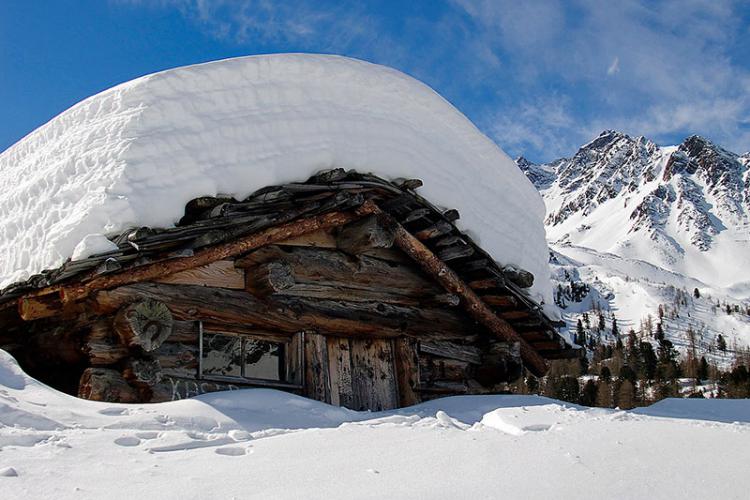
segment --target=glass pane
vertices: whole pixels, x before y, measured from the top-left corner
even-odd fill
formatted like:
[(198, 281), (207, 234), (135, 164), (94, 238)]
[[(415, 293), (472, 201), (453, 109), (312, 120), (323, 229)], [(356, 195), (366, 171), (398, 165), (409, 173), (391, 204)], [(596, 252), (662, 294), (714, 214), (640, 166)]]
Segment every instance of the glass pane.
[(283, 377), (282, 366), (283, 368), (283, 345), (259, 340), (249, 339), (245, 339), (244, 374), (245, 378), (251, 378), (282, 381)]
[(234, 376), (241, 377), (242, 352), (241, 347), (242, 342), (240, 337), (215, 334), (204, 333), (203, 344), (202, 375), (209, 375)]

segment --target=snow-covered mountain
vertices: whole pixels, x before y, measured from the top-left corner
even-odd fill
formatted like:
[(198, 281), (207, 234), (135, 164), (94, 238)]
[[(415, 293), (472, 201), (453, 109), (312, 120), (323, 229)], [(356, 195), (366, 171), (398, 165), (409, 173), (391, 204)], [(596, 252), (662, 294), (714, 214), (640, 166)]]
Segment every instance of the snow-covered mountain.
[[(720, 333), (741, 347), (750, 344), (750, 318), (745, 314), (750, 300), (750, 152), (741, 156), (728, 151), (700, 136), (690, 136), (677, 146), (660, 146), (645, 137), (632, 137), (616, 131), (605, 131), (570, 157), (543, 164), (535, 164), (522, 157), (516, 160), (519, 166), (542, 194), (547, 208), (546, 229), (553, 256), (552, 263), (553, 274), (564, 289), (578, 278), (592, 290), (588, 304), (566, 305), (567, 318), (575, 323), (573, 311), (581, 312), (595, 306), (611, 310), (636, 330), (649, 314), (656, 317), (658, 307), (672, 304), (687, 291), (691, 304), (682, 306), (683, 322), (675, 326), (675, 344), (684, 344), (678, 336), (689, 328), (707, 332), (707, 346)], [(726, 303), (739, 306), (741, 314), (718, 320), (716, 302), (724, 309)], [(692, 297), (696, 287), (702, 297)]]

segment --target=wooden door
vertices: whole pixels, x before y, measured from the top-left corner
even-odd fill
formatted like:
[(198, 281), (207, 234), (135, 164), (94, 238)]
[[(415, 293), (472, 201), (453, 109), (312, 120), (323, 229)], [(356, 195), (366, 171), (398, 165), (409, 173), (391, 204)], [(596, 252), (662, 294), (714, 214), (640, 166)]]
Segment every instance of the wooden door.
[(368, 410), (377, 411), (399, 407), (399, 396), (394, 364), (394, 343), (388, 339), (351, 339), (335, 337), (327, 337), (317, 334), (308, 334), (305, 338), (306, 350), (305, 393), (308, 397), (357, 410)]

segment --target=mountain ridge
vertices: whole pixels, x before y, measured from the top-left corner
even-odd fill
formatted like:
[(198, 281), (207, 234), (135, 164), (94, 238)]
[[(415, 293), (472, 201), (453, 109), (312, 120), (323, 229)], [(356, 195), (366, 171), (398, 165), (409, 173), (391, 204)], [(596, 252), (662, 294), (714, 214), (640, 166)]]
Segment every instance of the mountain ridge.
[[(515, 161), (543, 197), (548, 212), (545, 218), (556, 304), (562, 308), (571, 338), (581, 315), (605, 312), (606, 322), (616, 319), (621, 328), (643, 332), (643, 325), (658, 317), (672, 343), (684, 352), (696, 339), (703, 353), (720, 366), (731, 366), (734, 357), (750, 346), (750, 153), (738, 155), (699, 135), (691, 135), (677, 145), (663, 147), (643, 136), (634, 137), (615, 130), (605, 130), (570, 156), (538, 165), (521, 156)], [(714, 348), (719, 334), (730, 342), (731, 348), (721, 353)]]

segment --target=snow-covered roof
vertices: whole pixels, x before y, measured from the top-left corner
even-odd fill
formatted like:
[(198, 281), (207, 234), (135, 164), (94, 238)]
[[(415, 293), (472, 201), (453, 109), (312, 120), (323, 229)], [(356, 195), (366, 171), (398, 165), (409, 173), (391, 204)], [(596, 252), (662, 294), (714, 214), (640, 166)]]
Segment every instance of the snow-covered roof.
[(543, 224), (544, 206), (537, 192), (509, 157), (450, 104), (425, 85), (404, 74), (385, 67), (338, 56), (285, 54), (232, 59), (170, 70), (138, 78), (88, 98), (45, 124), (0, 155), (0, 250), (0, 287), (61, 264), (87, 236), (116, 233), (130, 226), (169, 227), (181, 218), (186, 203), (197, 196), (224, 194), (241, 198), (264, 186), (302, 180), (319, 170), (340, 167), (374, 173), (387, 178), (410, 177), (424, 180), (420, 193), (435, 203), (460, 210), (459, 226), (468, 231), (501, 265), (515, 265), (533, 273), (536, 278), (532, 293), (536, 299), (552, 304)]

